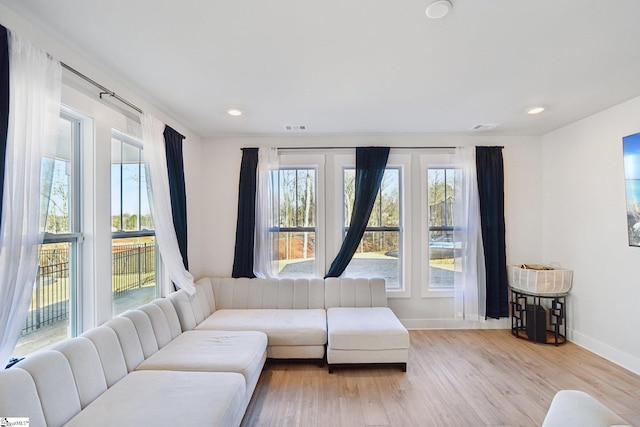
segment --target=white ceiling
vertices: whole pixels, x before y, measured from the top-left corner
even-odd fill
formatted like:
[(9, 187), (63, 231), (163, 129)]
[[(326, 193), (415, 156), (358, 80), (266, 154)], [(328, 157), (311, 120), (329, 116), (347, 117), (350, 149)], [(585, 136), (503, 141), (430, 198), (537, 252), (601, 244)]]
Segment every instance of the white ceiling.
[[(238, 0), (218, 1), (172, 0), (98, 1), (76, 0), (0, 0), (3, 4), (51, 34), (154, 101), (159, 108), (203, 137), (285, 134), (284, 125), (307, 125), (306, 134), (470, 133), (475, 124), (500, 124), (492, 133), (511, 135), (540, 135), (621, 102), (640, 95), (640, 0), (453, 0), (454, 10), (442, 20), (429, 20), (424, 12), (431, 0)], [(545, 104), (549, 110), (538, 116), (526, 115), (527, 106)], [(232, 105), (246, 111), (244, 117), (232, 118), (224, 112)]]

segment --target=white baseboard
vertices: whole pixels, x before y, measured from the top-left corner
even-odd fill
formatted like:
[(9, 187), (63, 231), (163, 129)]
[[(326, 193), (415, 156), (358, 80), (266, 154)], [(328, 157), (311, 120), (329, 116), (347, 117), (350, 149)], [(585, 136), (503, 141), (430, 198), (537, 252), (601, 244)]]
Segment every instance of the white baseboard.
[[(621, 351), (617, 349), (572, 329), (567, 329), (567, 339), (575, 344), (636, 374), (640, 375), (640, 358)], [(489, 319), (485, 321), (473, 321), (457, 319), (400, 319), (403, 325), (410, 330), (453, 329), (511, 329), (511, 318), (504, 318), (502, 319)]]
[(458, 319), (399, 319), (407, 329), (412, 330), (445, 329), (511, 329), (511, 322), (510, 318), (504, 318), (502, 319), (489, 319), (485, 321), (473, 321)]
[(612, 362), (636, 374), (640, 375), (640, 358), (628, 354), (577, 331), (569, 329), (567, 332), (568, 339), (575, 344)]

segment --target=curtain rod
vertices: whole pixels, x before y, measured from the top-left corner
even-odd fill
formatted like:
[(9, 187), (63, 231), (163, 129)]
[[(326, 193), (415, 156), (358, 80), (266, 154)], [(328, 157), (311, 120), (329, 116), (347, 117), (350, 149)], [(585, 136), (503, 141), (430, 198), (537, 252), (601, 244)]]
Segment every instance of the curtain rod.
[[(339, 147), (333, 146), (309, 146), (307, 147), (276, 147), (277, 150), (290, 150), (294, 151), (299, 150), (335, 150), (346, 149), (344, 150), (359, 148), (354, 146)], [(405, 149), (409, 150), (413, 149), (422, 150), (453, 150), (460, 147), (454, 146), (390, 146), (390, 148), (394, 150), (401, 149), (401, 150)], [(504, 146), (493, 146), (497, 148), (504, 149)], [(241, 148), (242, 150), (249, 147)]]
[[(277, 147), (278, 150), (331, 150), (350, 149), (354, 149), (359, 147), (351, 146), (344, 147), (328, 146), (311, 146), (307, 147)], [(439, 150), (448, 149), (454, 149), (458, 147), (452, 146), (417, 146), (413, 147), (409, 146), (390, 146), (391, 149), (441, 149)]]
[(66, 64), (60, 61), (61, 66), (67, 70), (91, 84), (101, 90), (99, 94), (100, 99), (102, 99), (103, 95), (108, 95), (126, 105), (141, 114), (143, 113), (142, 109), (133, 104), (97, 82)]

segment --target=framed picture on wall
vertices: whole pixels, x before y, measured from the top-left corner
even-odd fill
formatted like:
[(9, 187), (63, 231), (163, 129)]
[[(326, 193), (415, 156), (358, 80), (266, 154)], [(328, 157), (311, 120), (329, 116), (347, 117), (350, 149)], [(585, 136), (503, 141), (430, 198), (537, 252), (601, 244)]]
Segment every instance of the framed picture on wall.
[(623, 147), (624, 165), (626, 192), (627, 220), (629, 245), (640, 247), (640, 132), (623, 138)]

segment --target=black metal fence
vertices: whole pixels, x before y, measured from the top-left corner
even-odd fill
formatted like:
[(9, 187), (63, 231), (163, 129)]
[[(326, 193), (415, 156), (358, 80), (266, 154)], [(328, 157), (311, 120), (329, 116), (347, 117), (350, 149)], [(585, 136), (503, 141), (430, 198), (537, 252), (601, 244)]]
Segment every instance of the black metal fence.
[[(44, 244), (39, 251), (39, 266), (36, 281), (34, 285), (31, 305), (22, 334), (24, 336), (34, 332), (44, 326), (67, 320), (69, 316), (70, 287), (69, 276), (69, 244)], [(114, 241), (112, 248), (112, 282), (114, 299), (142, 287), (155, 282), (156, 261), (155, 256), (155, 244), (151, 242), (118, 244)]]
[(156, 267), (155, 250), (155, 244), (148, 242), (137, 244), (113, 244), (112, 251), (112, 271), (113, 291), (114, 299), (131, 291), (139, 289), (143, 286), (155, 282), (155, 271)]
[(43, 326), (55, 323), (67, 319), (69, 312), (69, 250), (68, 245), (47, 250), (43, 244), (39, 252), (39, 267), (33, 291), (31, 306), (27, 316), (25, 326), (22, 331), (22, 335), (27, 335)]

